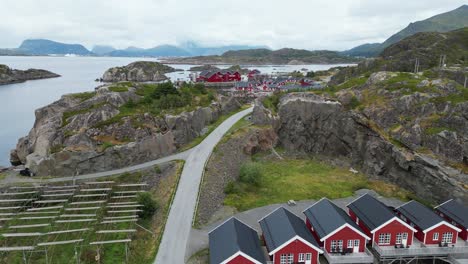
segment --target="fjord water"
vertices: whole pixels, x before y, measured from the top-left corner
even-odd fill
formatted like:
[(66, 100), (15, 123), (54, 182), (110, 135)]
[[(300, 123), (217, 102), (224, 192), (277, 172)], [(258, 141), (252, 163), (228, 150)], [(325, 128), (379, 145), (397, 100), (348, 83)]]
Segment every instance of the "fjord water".
[[(100, 84), (93, 80), (101, 77), (105, 70), (111, 67), (122, 66), (138, 60), (158, 61), (153, 58), (127, 58), (105, 57), (34, 57), (0, 56), (0, 64), (5, 64), (12, 68), (24, 70), (31, 68), (44, 69), (61, 75), (62, 77), (57, 78), (29, 81), (21, 83), (0, 86), (0, 166), (9, 166), (9, 153), (16, 145), (18, 139), (26, 135), (33, 126), (35, 118), (34, 111), (39, 108), (58, 100), (64, 94), (91, 91)], [(309, 70), (324, 70), (339, 65), (288, 65), (286, 66), (270, 66), (248, 67), (260, 69), (263, 73), (282, 72), (288, 72), (305, 68)], [(189, 73), (187, 70), (194, 65), (170, 65), (176, 68), (185, 70), (168, 74), (172, 80), (183, 79), (187, 78)]]

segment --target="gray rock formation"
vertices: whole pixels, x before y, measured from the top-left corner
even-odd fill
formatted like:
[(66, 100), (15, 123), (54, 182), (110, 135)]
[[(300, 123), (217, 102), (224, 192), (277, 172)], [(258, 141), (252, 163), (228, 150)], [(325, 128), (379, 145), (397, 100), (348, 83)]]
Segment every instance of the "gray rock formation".
[(240, 106), (237, 101), (226, 98), (218, 98), (223, 104), (215, 102), (209, 107), (200, 107), (190, 112), (184, 112), (178, 115), (155, 116), (148, 113), (125, 116), (115, 119), (120, 112), (121, 106), (130, 101), (137, 102), (143, 98), (135, 93), (135, 88), (131, 88), (126, 92), (111, 92), (106, 85), (98, 88), (94, 96), (83, 101), (81, 97), (74, 95), (65, 95), (59, 100), (45, 107), (36, 110), (36, 121), (28, 136), (21, 138), (18, 142), (16, 149), (11, 152), (11, 162), (15, 164), (24, 164), (38, 175), (45, 175), (62, 176), (89, 173), (109, 170), (141, 163), (172, 154), (181, 146), (188, 143), (206, 131), (205, 127), (216, 120), (224, 112), (228, 109), (236, 109)]
[(116, 67), (108, 69), (103, 75), (102, 80), (105, 82), (118, 82), (123, 81), (146, 82), (154, 82), (163, 81), (169, 79), (163, 74), (176, 71), (174, 68), (162, 64), (157, 62), (143, 61), (137, 61), (123, 67)]
[[(468, 204), (468, 193), (467, 189), (468, 175), (454, 169), (431, 157), (416, 153), (408, 149), (395, 146), (379, 132), (375, 123), (359, 113), (346, 110), (340, 102), (328, 99), (309, 93), (298, 93), (296, 94), (288, 94), (281, 99), (278, 113), (279, 119), (275, 127), (281, 145), (287, 150), (310, 154), (316, 154), (341, 158), (349, 159), (354, 167), (360, 167), (362, 171), (369, 175), (382, 178), (397, 184), (414, 192), (417, 196), (429, 201), (440, 202), (451, 197)], [(442, 140), (434, 143), (447, 148), (447, 144), (444, 140), (451, 141), (455, 135), (448, 133), (439, 134)]]
[(0, 64), (0, 85), (15, 83), (24, 82), (28, 80), (32, 80), (50, 78), (60, 77), (60, 75), (45, 70), (37, 69), (29, 69), (24, 71), (20, 70), (12, 69), (5, 65)]

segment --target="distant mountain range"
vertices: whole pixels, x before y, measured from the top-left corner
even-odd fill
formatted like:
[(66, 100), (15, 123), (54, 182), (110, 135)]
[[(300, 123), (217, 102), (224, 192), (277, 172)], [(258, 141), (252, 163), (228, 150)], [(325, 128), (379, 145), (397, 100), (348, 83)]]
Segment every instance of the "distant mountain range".
[(109, 45), (97, 45), (90, 51), (80, 44), (67, 44), (45, 39), (30, 39), (23, 41), (19, 48), (13, 49), (0, 49), (0, 55), (60, 55), (73, 54), (85, 56), (100, 56), (123, 57), (184, 57), (191, 56), (214, 55), (220, 55), (226, 51), (235, 50), (243, 50), (263, 48), (269, 48), (265, 46), (233, 45), (211, 47), (204, 47), (199, 45), (194, 42), (188, 42), (179, 46), (171, 45), (161, 45), (147, 49), (136, 47), (129, 47), (125, 49), (116, 49)]
[(411, 23), (405, 28), (392, 36), (382, 43), (363, 44), (352, 49), (342, 52), (342, 54), (351, 56), (374, 57), (379, 55), (386, 48), (395, 43), (396, 43), (405, 38), (420, 32), (446, 32), (466, 27), (468, 26), (468, 5), (464, 5), (449, 12), (443, 13), (421, 21)]
[(164, 62), (172, 63), (195, 64), (222, 64), (245, 65), (283, 65), (288, 64), (292, 65), (313, 64), (328, 64), (351, 63), (355, 63), (359, 61), (357, 58), (343, 55), (335, 51), (321, 50), (313, 51), (298, 49), (285, 48), (277, 50), (261, 49), (255, 49), (232, 51), (228, 51), (220, 55), (200, 56), (184, 58), (174, 58), (168, 59)]

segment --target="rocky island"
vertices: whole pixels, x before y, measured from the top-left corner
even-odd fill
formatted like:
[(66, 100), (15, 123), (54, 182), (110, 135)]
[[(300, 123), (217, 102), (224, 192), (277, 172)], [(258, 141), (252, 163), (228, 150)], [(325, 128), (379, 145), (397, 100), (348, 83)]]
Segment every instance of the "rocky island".
[(59, 75), (46, 70), (36, 69), (20, 70), (12, 69), (5, 65), (0, 64), (0, 85), (4, 85), (13, 83), (17, 83), (24, 82), (28, 80), (32, 80), (61, 77)]
[(114, 67), (107, 70), (103, 75), (102, 80), (106, 82), (135, 81), (136, 82), (156, 82), (163, 81), (168, 79), (164, 74), (177, 71), (177, 70), (169, 66), (167, 66), (157, 62), (143, 61), (138, 61), (129, 64), (129, 65), (121, 67)]

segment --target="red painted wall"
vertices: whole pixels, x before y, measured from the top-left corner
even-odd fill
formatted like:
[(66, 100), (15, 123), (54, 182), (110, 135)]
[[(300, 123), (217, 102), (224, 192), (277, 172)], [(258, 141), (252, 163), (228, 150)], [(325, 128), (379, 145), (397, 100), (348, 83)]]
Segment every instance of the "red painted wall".
[[(402, 233), (407, 232), (408, 236), (407, 245), (412, 245), (413, 239), (413, 231), (408, 227), (395, 220), (391, 222), (384, 227), (383, 227), (373, 234), (370, 231), (367, 227), (362, 221), (363, 220), (359, 219), (359, 224), (358, 224), (364, 232), (365, 233), (372, 239), (373, 239), (376, 244), (378, 244), (379, 236), (379, 234), (384, 233), (390, 233), (391, 235), (390, 246), (394, 246), (396, 241), (396, 236), (398, 233)], [(357, 217), (349, 208), (349, 214), (353, 221), (356, 221)]]
[(312, 226), (309, 220), (309, 219), (306, 218), (306, 225), (307, 227), (311, 232), (314, 237), (321, 247), (325, 246), (324, 245), (324, 243), (320, 241), (320, 238), (315, 231), (312, 231)]
[[(444, 232), (452, 232), (453, 234), (452, 242), (450, 243), (456, 243), (457, 237), (457, 231), (446, 225), (442, 225), (438, 227), (431, 230), (425, 234), (426, 238), (425, 244), (440, 244), (438, 243), (442, 240), (442, 236)], [(438, 232), (439, 234), (439, 239), (437, 240), (433, 240), (433, 234), (435, 233)], [(424, 235), (422, 231), (421, 234), (423, 234)], [(423, 241), (425, 240), (420, 240)]]
[[(372, 239), (372, 234), (367, 226), (360, 220), (358, 224), (359, 227), (363, 230), (366, 235)], [(352, 210), (348, 209), (348, 213), (353, 221), (356, 222), (357, 217)], [(367, 241), (370, 242), (372, 241)]]
[(466, 241), (468, 241), (468, 232), (465, 227), (461, 226), (460, 224), (456, 223), (450, 218), (444, 214), (438, 211), (438, 214), (442, 217), (448, 222), (462, 230), (462, 231), (458, 233), (458, 236), (462, 239)]
[(374, 240), (377, 245), (377, 242), (378, 244), (379, 234), (384, 233), (390, 233), (391, 235), (390, 246), (394, 246), (396, 243), (396, 235), (399, 233), (407, 232), (408, 236), (407, 245), (412, 245), (413, 235), (413, 231), (408, 227), (404, 225), (396, 220), (394, 220), (374, 233)]
[(231, 264), (253, 264), (255, 263), (251, 261), (240, 255), (236, 257), (232, 260), (227, 263)]
[(359, 239), (360, 243), (359, 244), (359, 252), (363, 252), (365, 251), (366, 239), (361, 235), (350, 228), (346, 227), (336, 233), (325, 240), (325, 248), (327, 252), (331, 252), (331, 241), (334, 240), (343, 240), (343, 248), (346, 249), (348, 244), (348, 240), (352, 240)]
[(313, 264), (317, 264), (318, 262), (318, 252), (301, 241), (300, 240), (296, 240), (291, 242), (291, 243), (275, 253), (273, 257), (274, 260), (273, 260), (275, 264), (279, 264), (280, 262), (280, 255), (283, 254), (288, 254), (293, 253), (294, 255), (294, 262), (298, 262), (299, 254), (300, 253), (312, 253), (311, 263)]
[(205, 81), (210, 82), (223, 82), (223, 78), (222, 75), (218, 74), (215, 74), (213, 75)]

